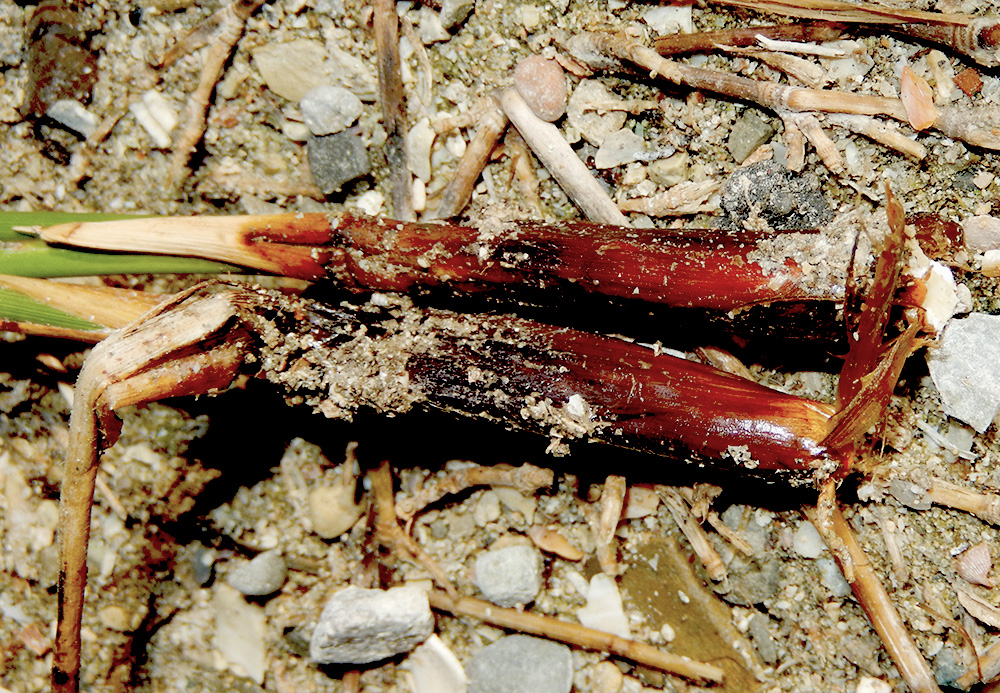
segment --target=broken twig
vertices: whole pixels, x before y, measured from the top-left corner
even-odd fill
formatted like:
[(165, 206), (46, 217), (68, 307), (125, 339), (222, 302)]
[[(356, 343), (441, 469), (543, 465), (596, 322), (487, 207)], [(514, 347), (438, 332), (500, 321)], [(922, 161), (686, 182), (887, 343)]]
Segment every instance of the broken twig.
[(529, 633), (592, 650), (602, 651), (703, 684), (723, 683), (723, 670), (713, 665), (666, 652), (646, 644), (557, 619), (507, 608), (502, 608), (485, 601), (469, 597), (455, 599), (442, 592), (434, 590), (427, 593), (432, 607), (455, 615), (476, 618), (490, 624), (520, 632)]

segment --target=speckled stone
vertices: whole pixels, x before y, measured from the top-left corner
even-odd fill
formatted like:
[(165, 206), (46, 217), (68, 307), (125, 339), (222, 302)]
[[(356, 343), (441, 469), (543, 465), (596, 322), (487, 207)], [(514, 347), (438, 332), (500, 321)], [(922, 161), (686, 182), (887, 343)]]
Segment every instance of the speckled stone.
[(486, 552), (477, 557), (475, 568), (475, 582), (485, 598), (497, 605), (507, 607), (534, 602), (540, 590), (542, 581), (540, 553), (531, 546), (517, 545)]
[(352, 92), (342, 87), (330, 85), (325, 85), (311, 89), (301, 100), (300, 105), (305, 123), (312, 134), (318, 136), (334, 134), (342, 131), (353, 124), (363, 112), (363, 103)]
[(426, 593), (417, 587), (405, 586), (386, 590), (366, 589), (350, 586), (332, 595), (324, 608), (310, 642), (310, 656), (319, 663), (343, 663), (360, 664), (378, 661), (397, 654), (411, 651), (433, 633), (434, 623)]

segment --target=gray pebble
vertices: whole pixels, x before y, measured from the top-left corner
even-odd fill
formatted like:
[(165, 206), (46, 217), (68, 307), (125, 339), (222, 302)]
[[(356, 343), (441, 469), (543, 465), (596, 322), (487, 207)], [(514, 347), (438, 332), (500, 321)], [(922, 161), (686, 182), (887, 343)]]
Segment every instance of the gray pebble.
[(311, 89), (301, 100), (300, 105), (305, 123), (312, 134), (318, 136), (334, 134), (343, 131), (354, 123), (363, 112), (363, 104), (353, 93), (342, 87), (324, 85)]
[(274, 593), (281, 588), (287, 577), (287, 567), (279, 551), (267, 551), (240, 565), (228, 574), (227, 583), (245, 596), (262, 596)]
[(310, 642), (310, 655), (316, 662), (362, 664), (381, 660), (394, 655), (410, 651), (432, 634), (434, 623), (426, 593), (417, 587), (405, 586), (384, 590), (366, 589), (350, 586), (333, 595), (324, 608)]
[(967, 218), (963, 222), (964, 243), (971, 252), (982, 252), (1000, 248), (1000, 219), (991, 216), (977, 215)]
[(823, 557), (816, 560), (816, 565), (820, 571), (820, 578), (821, 582), (831, 593), (834, 597), (841, 598), (849, 596), (852, 592), (850, 585), (845, 579), (841, 570), (838, 566), (833, 558), (827, 557)]
[(513, 635), (502, 638), (475, 654), (465, 668), (469, 678), (468, 693), (567, 693), (571, 690), (573, 672), (571, 650), (566, 646), (550, 641), (523, 635)]
[(831, 220), (833, 216), (830, 207), (820, 192), (807, 183), (806, 179), (771, 161), (764, 161), (736, 170), (723, 185), (721, 203), (725, 216), (719, 223), (726, 228), (740, 228), (753, 212), (775, 229), (780, 230), (817, 228)]
[(931, 508), (932, 503), (926, 489), (911, 481), (897, 478), (890, 480), (889, 490), (893, 497), (902, 504), (910, 508), (923, 511)]
[(953, 646), (947, 645), (938, 652), (933, 661), (933, 672), (936, 680), (939, 685), (951, 688), (956, 687), (958, 680), (968, 671), (968, 667), (962, 662), (963, 658), (957, 655)]
[(538, 551), (531, 546), (519, 545), (485, 552), (478, 557), (475, 564), (475, 583), (485, 598), (497, 605), (507, 607), (534, 602), (541, 588), (542, 579), (541, 570), (541, 557)]
[(197, 584), (203, 586), (209, 583), (212, 579), (216, 557), (216, 551), (197, 542), (195, 546), (193, 555), (191, 557), (191, 565), (194, 579)]
[(475, 5), (475, 0), (442, 0), (439, 18), (442, 26), (447, 29), (451, 29), (466, 19), (472, 11)]
[(347, 131), (324, 136), (310, 136), (307, 147), (310, 170), (317, 185), (326, 196), (340, 190), (344, 184), (368, 174), (371, 167), (365, 147), (360, 135)]
[(767, 627), (767, 617), (757, 613), (751, 618), (748, 628), (748, 632), (758, 653), (763, 661), (767, 664), (773, 664), (777, 662), (778, 658), (778, 653), (777, 646)]
[(981, 433), (989, 427), (1000, 409), (1000, 381), (994, 376), (1000, 368), (1000, 317), (973, 312), (966, 318), (949, 321), (939, 340), (937, 349), (928, 350), (927, 361), (931, 377), (940, 394), (945, 413), (967, 423)]
[(775, 596), (778, 592), (781, 568), (780, 564), (773, 552), (749, 558), (739, 555), (735, 556), (729, 567), (731, 591), (721, 596), (729, 603), (744, 606), (762, 603)]
[(768, 119), (759, 111), (753, 108), (747, 108), (736, 120), (727, 142), (727, 147), (735, 160), (740, 164), (759, 147), (769, 141), (776, 130)]
[(754, 519), (751, 508), (747, 522), (744, 518), (748, 515), (748, 505), (731, 505), (722, 513), (722, 520), (729, 528), (739, 533), (742, 538), (749, 543), (753, 550), (754, 554), (760, 554), (768, 547), (769, 532), (767, 527), (763, 527)]

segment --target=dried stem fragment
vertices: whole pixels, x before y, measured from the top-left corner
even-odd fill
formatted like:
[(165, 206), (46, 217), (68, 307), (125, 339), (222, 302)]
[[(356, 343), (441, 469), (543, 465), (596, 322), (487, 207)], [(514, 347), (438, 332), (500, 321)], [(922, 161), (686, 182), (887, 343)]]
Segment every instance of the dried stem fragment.
[(993, 525), (1000, 525), (1000, 495), (993, 493), (985, 493), (956, 485), (939, 478), (932, 478), (930, 487), (927, 492), (928, 497), (935, 504), (968, 512)]
[(753, 546), (735, 531), (725, 524), (717, 512), (713, 510), (708, 512), (706, 519), (716, 532), (742, 553), (747, 556), (752, 556), (754, 552)]
[(531, 155), (522, 137), (517, 132), (510, 132), (505, 139), (505, 145), (511, 156), (513, 167), (513, 173), (518, 181), (518, 187), (525, 202), (535, 217), (540, 219), (544, 217), (544, 211), (538, 191), (539, 182), (534, 168)]
[(865, 136), (884, 145), (918, 160), (925, 158), (927, 154), (926, 148), (920, 143), (899, 132), (895, 125), (882, 122), (868, 116), (844, 114), (826, 114), (825, 122), (844, 128)]
[(560, 184), (569, 197), (579, 206), (590, 221), (621, 226), (629, 226), (628, 220), (619, 210), (604, 188), (596, 181), (591, 173), (569, 145), (555, 126), (538, 118), (514, 89), (508, 89), (501, 96), (501, 105), (505, 113), (538, 158)]
[(456, 494), (472, 487), (481, 485), (500, 486), (513, 488), (525, 494), (535, 494), (539, 489), (551, 486), (554, 480), (553, 471), (526, 463), (519, 467), (506, 464), (500, 464), (489, 466), (476, 466), (458, 470), (422, 489), (413, 496), (398, 501), (395, 506), (398, 517), (406, 522), (427, 506), (450, 494)]
[(930, 40), (950, 48), (971, 58), (983, 66), (994, 67), (1000, 64), (997, 49), (1000, 45), (1000, 23), (994, 17), (977, 17), (961, 14), (922, 11), (871, 3), (850, 3), (836, 0), (719, 0), (713, 0), (720, 4), (751, 8), (758, 11), (831, 22), (847, 22), (860, 24), (862, 29), (891, 31), (905, 36)]
[[(185, 125), (175, 142), (169, 170), (169, 185), (176, 185), (180, 180), (195, 147), (205, 132), (205, 120), (211, 96), (236, 43), (242, 34), (247, 19), (265, 0), (234, 0), (207, 19), (204, 26), (195, 31), (207, 31), (209, 35), (205, 40), (209, 46), (198, 85), (189, 98), (185, 118)], [(165, 60), (173, 55), (168, 53)]]
[(457, 598), (458, 594), (444, 570), (410, 537), (404, 533), (398, 522), (395, 509), (392, 473), (388, 461), (383, 461), (377, 468), (369, 472), (368, 476), (371, 486), (375, 511), (375, 540), (381, 546), (387, 549), (398, 559), (424, 567), (451, 598)]
[(387, 136), (385, 150), (390, 179), (391, 196), (393, 215), (403, 220), (415, 219), (411, 201), (412, 177), (406, 162), (405, 139), (407, 133), (405, 100), (401, 75), (398, 28), (399, 24), (395, 2), (391, 0), (374, 0), (374, 30), (376, 43), (379, 92), (383, 115), (383, 123)]
[(693, 516), (682, 496), (676, 488), (660, 485), (656, 485), (656, 491), (663, 500), (675, 521), (691, 545), (692, 549), (698, 557), (711, 580), (718, 583), (726, 578), (727, 572), (721, 558), (710, 542), (707, 535), (701, 525)]
[[(676, 84), (755, 102), (778, 113), (811, 111), (865, 115), (885, 115), (903, 122), (908, 122), (906, 110), (899, 99), (864, 95), (841, 91), (813, 89), (783, 85), (776, 82), (760, 81), (696, 67), (665, 59), (636, 40), (625, 36), (602, 32), (576, 34), (566, 46), (576, 58), (597, 69), (618, 69), (620, 60), (629, 61)], [(1000, 149), (1000, 133), (989, 124), (997, 122), (997, 107), (982, 106), (974, 108), (949, 107), (939, 109), (938, 117), (932, 126), (949, 136), (985, 148)]]
[(431, 217), (445, 219), (458, 215), (467, 205), (473, 190), (497, 142), (507, 126), (507, 118), (500, 107), (499, 101), (494, 97), (487, 97), (478, 128), (467, 146), (452, 178), (444, 190), (437, 208)]
[(683, 182), (653, 196), (627, 199), (619, 203), (619, 209), (625, 212), (636, 212), (654, 216), (675, 216), (718, 212), (718, 204), (708, 204), (707, 199), (721, 188), (721, 184), (711, 180), (698, 182)]
[(675, 84), (714, 92), (741, 99), (747, 99), (778, 112), (794, 112), (811, 111), (856, 113), (868, 115), (887, 115), (905, 121), (906, 115), (900, 100), (829, 90), (820, 90), (789, 86), (774, 82), (760, 81), (696, 67), (665, 59), (639, 41), (625, 36), (603, 32), (580, 33), (569, 42), (570, 52), (597, 68), (614, 68), (619, 60), (626, 60), (657, 74)]
[[(820, 520), (816, 509), (806, 509), (806, 514), (832, 549), (838, 545), (845, 547), (852, 564), (848, 580), (857, 599), (911, 691), (922, 693), (936, 693), (940, 691), (927, 663), (911, 639), (898, 612), (892, 604), (871, 563), (856, 539), (840, 509), (835, 507), (832, 512), (829, 524)], [(834, 556), (844, 570), (843, 556), (835, 549)]]
[(686, 678), (700, 684), (723, 683), (723, 671), (719, 667), (665, 652), (649, 645), (553, 618), (506, 608), (501, 608), (482, 600), (466, 597), (455, 599), (439, 591), (430, 591), (428, 595), (432, 608), (456, 615), (475, 618), (499, 627), (540, 636), (592, 650), (601, 651)]

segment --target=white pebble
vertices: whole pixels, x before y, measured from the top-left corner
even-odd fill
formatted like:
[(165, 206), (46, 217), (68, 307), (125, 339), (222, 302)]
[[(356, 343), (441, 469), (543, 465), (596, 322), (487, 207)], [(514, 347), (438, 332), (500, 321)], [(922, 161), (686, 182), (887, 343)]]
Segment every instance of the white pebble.
[(792, 547), (795, 552), (801, 556), (807, 558), (817, 558), (822, 554), (825, 545), (817, 529), (809, 522), (802, 522), (794, 533)]
[(587, 604), (578, 610), (577, 616), (581, 624), (587, 627), (615, 634), (625, 638), (631, 637), (628, 621), (623, 609), (621, 597), (615, 580), (603, 572), (592, 576), (587, 594)]
[(430, 158), (432, 145), (436, 134), (433, 129), (428, 118), (424, 117), (419, 120), (410, 130), (406, 138), (406, 150), (408, 166), (415, 176), (426, 182), (430, 180), (431, 172), (431, 165)]
[(388, 590), (366, 589), (350, 586), (332, 595), (324, 608), (313, 634), (310, 645), (310, 655), (316, 662), (362, 664), (372, 662), (412, 650), (433, 633), (434, 623), (426, 592), (414, 586), (397, 587)]

